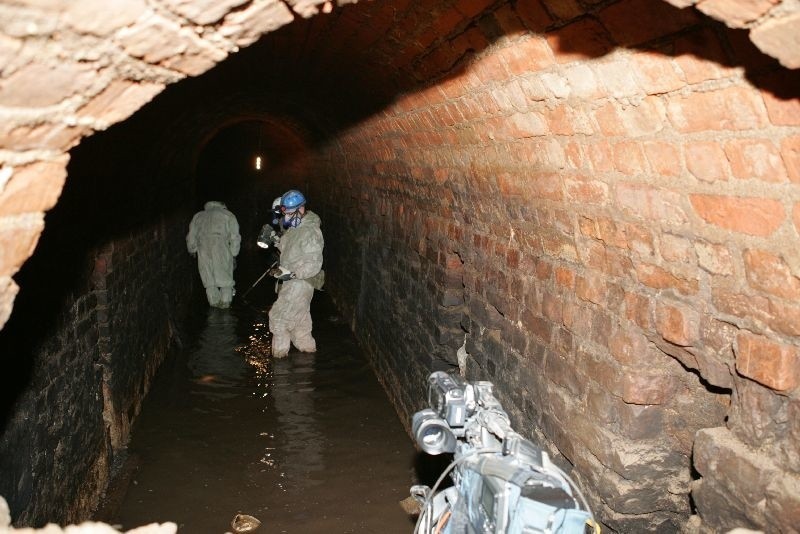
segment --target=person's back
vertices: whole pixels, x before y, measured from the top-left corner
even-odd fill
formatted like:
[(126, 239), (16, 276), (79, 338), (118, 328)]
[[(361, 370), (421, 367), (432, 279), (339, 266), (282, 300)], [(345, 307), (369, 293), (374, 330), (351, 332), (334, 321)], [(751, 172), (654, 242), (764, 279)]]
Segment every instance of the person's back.
[(205, 209), (194, 216), (186, 239), (189, 252), (197, 255), (199, 272), (207, 295), (208, 301), (211, 306), (226, 308), (230, 306), (234, 292), (234, 257), (238, 255), (240, 246), (239, 226), (235, 216), (221, 202), (210, 201), (205, 204)]

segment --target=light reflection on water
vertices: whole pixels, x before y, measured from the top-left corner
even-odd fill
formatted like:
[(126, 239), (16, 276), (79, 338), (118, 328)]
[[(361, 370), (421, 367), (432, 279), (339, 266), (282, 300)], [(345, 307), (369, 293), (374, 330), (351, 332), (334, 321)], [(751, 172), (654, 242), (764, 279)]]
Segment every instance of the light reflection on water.
[(165, 379), (158, 378), (135, 429), (130, 451), (142, 457), (142, 466), (131, 485), (116, 522), (130, 528), (154, 521), (177, 521), (180, 533), (222, 533), (229, 529), (230, 519), (239, 512), (258, 516), (265, 532), (410, 532), (409, 522), (397, 503), (408, 495), (413, 446), (366, 362), (357, 350), (349, 332), (334, 324), (315, 320), (315, 334), (321, 351), (316, 354), (291, 353), (286, 359), (272, 359), (266, 315), (244, 306), (227, 310), (209, 310), (205, 323), (191, 347), (173, 363)]

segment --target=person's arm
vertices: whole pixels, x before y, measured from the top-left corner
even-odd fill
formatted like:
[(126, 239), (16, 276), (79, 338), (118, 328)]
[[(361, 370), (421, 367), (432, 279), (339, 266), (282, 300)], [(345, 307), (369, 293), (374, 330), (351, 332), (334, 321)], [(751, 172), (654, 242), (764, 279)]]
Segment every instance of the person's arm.
[(229, 225), (229, 247), (231, 254), (235, 257), (239, 255), (240, 249), (241, 237), (239, 231), (239, 227), (237, 219), (231, 214)]
[(193, 255), (197, 253), (197, 215), (195, 215), (192, 220), (190, 224), (189, 231), (186, 237), (186, 241), (187, 247), (188, 252)]

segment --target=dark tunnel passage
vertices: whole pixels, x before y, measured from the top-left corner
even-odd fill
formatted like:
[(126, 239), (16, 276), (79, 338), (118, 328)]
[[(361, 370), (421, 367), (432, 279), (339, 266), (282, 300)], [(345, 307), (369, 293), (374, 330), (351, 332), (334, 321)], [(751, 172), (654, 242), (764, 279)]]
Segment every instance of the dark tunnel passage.
[[(143, 107), (126, 88), (108, 96), (75, 73), (69, 82), (96, 99), (70, 114), (58, 107), (59, 127), (43, 141), (72, 140), (63, 191), (41, 221), (26, 207), (48, 197), (32, 178), (31, 197), (20, 195), (15, 173), (0, 195), (0, 215), (11, 214), (1, 236), (27, 237), (30, 227), (41, 232), (34, 252), (12, 277), (19, 290), (0, 336), (0, 494), (9, 502), (15, 526), (76, 522), (91, 517), (118, 468), (158, 368), (185, 345), (204, 291), (184, 242), (189, 221), (206, 200), (223, 200), (238, 217), (243, 242), (236, 288), (240, 295), (265, 267), (255, 240), (274, 198), (291, 188), (301, 189), (324, 224), (326, 298), (351, 331), (404, 426), (426, 402), (426, 378), (434, 369), (463, 374), (470, 380), (490, 380), (514, 427), (572, 474), (607, 531), (720, 532), (739, 527), (790, 533), (800, 515), (800, 72), (759, 51), (756, 24), (769, 17), (779, 38), (781, 10), (734, 25), (702, 2), (521, 0), (485, 1), (360, 2), (307, 18), (279, 15), (303, 2), (227, 2), (218, 19), (188, 9), (192, 2), (162, 1), (158, 11), (104, 36), (73, 21), (65, 33), (85, 66), (102, 57), (96, 75), (111, 65), (135, 88), (166, 87)], [(33, 154), (38, 123), (0, 130), (2, 147)], [(267, 3), (272, 7), (259, 40), (243, 29)], [(196, 44), (226, 42), (238, 30), (248, 38), (217, 55)], [(108, 127), (91, 120), (125, 114), (130, 97), (138, 111)], [(13, 100), (14, 69), (0, 88), (0, 103)], [(7, 239), (0, 266), (24, 254)], [(45, 108), (51, 104), (41, 87), (28, 96)], [(117, 48), (135, 58), (122, 69)]]

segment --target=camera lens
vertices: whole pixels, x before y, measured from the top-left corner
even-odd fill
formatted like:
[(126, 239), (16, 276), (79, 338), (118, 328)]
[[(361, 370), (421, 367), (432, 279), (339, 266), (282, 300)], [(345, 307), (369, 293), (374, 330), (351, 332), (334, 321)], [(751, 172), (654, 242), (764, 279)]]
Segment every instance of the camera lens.
[(413, 418), (412, 425), (412, 429), (416, 440), (419, 445), (426, 453), (434, 455), (455, 452), (456, 440), (446, 421), (440, 418), (433, 410), (428, 409), (416, 413)]

